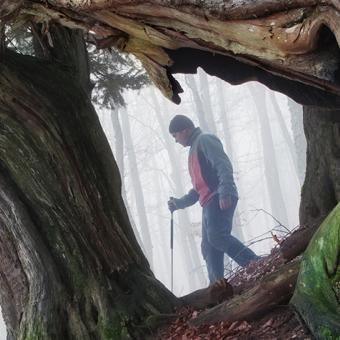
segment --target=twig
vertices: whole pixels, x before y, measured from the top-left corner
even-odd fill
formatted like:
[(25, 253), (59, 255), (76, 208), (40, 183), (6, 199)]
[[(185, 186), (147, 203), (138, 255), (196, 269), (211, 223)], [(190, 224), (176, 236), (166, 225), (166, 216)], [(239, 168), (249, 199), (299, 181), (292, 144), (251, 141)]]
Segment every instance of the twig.
[(257, 211), (257, 212), (261, 211), (270, 216), (278, 223), (278, 225), (282, 227), (287, 230), (288, 233), (290, 233), (290, 230), (284, 225), (276, 218), (271, 214), (265, 210), (261, 208), (259, 209), (253, 209), (249, 211)]

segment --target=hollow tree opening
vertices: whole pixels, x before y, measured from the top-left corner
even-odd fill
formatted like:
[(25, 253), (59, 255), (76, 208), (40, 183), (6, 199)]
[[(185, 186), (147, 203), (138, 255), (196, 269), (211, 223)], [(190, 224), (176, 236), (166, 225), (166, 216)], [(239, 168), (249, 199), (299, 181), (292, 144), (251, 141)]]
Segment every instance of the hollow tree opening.
[[(2, 234), (0, 251), (5, 257), (0, 284), (15, 302), (15, 306), (9, 306), (9, 298), (1, 297), (5, 316), (12, 338), (38, 337), (45, 339), (76, 338), (89, 339), (127, 335), (141, 337), (145, 330), (142, 325), (147, 316), (170, 309), (175, 303), (172, 295), (154, 279), (132, 233), (120, 195), (120, 181), (117, 170), (87, 95), (75, 80), (74, 76), (59, 63), (9, 54), (0, 64), (0, 138), (2, 142), (0, 150), (0, 182), (2, 187), (0, 199)], [(221, 58), (220, 67), (238, 70), (242, 77), (235, 79), (231, 69), (223, 77), (236, 82), (255, 79), (297, 98), (304, 105), (318, 104), (333, 110), (332, 115), (338, 116), (339, 94), (338, 50), (329, 34), (320, 26), (326, 22), (339, 42), (339, 5), (337, 1), (244, 1), (234, 8), (235, 2), (224, 3), (188, 1), (180, 4), (176, 1), (136, 1), (128, 2), (99, 0), (95, 2), (55, 1), (4, 1), (0, 9), (2, 18), (44, 24), (47, 41), (52, 37), (48, 27), (55, 22), (91, 33), (92, 40), (108, 47), (114, 46), (139, 56), (167, 97), (178, 99), (179, 86), (173, 84), (169, 73), (180, 65), (183, 51), (188, 51), (209, 69), (209, 64)], [(338, 125), (331, 121), (327, 113), (315, 107), (305, 107), (305, 126), (310, 135), (307, 172), (301, 209), (301, 220), (317, 225), (338, 201)], [(322, 39), (330, 37), (329, 52), (324, 44), (313, 46), (316, 31)], [(330, 67), (335, 77), (328, 75), (326, 66), (319, 75), (318, 62), (326, 63), (335, 59)], [(209, 51), (208, 59), (203, 62), (202, 53), (193, 50)], [(326, 123), (317, 120), (317, 111), (326, 117)], [(72, 51), (70, 43), (64, 51)], [(176, 59), (174, 64), (167, 51)]]

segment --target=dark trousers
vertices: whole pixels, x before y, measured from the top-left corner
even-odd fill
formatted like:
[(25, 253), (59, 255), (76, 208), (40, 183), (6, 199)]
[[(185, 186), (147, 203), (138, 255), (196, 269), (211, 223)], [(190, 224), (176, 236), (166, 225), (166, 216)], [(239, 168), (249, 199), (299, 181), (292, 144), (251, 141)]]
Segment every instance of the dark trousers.
[(237, 204), (237, 198), (232, 198), (232, 206), (228, 209), (222, 211), (219, 207), (219, 196), (216, 194), (211, 198), (203, 208), (202, 219), (202, 245), (201, 243), (202, 254), (206, 262), (210, 284), (224, 277), (224, 252), (242, 267), (246, 266), (249, 262), (258, 258), (255, 253), (236, 238), (231, 235), (233, 215)]

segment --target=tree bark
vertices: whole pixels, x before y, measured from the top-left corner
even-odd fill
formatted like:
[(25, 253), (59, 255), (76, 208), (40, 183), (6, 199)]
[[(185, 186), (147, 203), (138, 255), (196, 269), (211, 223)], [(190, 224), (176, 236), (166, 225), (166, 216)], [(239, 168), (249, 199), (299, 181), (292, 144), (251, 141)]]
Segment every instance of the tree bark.
[(304, 126), (307, 143), (307, 164), (305, 180), (302, 189), (300, 211), (300, 224), (312, 227), (318, 227), (321, 223), (340, 200), (340, 181), (339, 177), (340, 157), (340, 110), (326, 110), (316, 107), (308, 107), (304, 106)]
[(176, 300), (154, 277), (134, 237), (120, 193), (121, 182), (118, 170), (88, 95), (70, 70), (54, 63), (8, 52), (0, 65), (0, 137), (1, 141), (0, 156), (0, 213), (1, 232), (0, 249), (3, 260), (0, 264), (1, 304), (10, 339), (102, 339), (129, 336), (135, 338), (143, 338), (145, 318), (158, 312), (169, 312)]
[(306, 249), (312, 237), (319, 226), (340, 200), (340, 186), (338, 172), (340, 164), (339, 158), (340, 152), (340, 132), (339, 110), (327, 110), (317, 107), (308, 107), (304, 106), (304, 126), (307, 145), (307, 165), (305, 179), (302, 189), (300, 209), (299, 213), (300, 217), (300, 223), (303, 227), (300, 231), (282, 244), (282, 250), (285, 257), (290, 257), (299, 254)]
[(316, 339), (335, 339), (339, 337), (340, 333), (340, 322), (339, 318), (340, 310), (340, 261), (339, 257), (340, 249), (340, 205), (338, 204), (328, 216), (319, 228), (308, 246), (303, 257), (294, 295), (291, 302), (296, 308), (312, 332)]
[(216, 75), (233, 84), (238, 84), (252, 80), (256, 80), (293, 98), (298, 102), (307, 105), (322, 105), (326, 107), (337, 107), (340, 102), (340, 83), (337, 75), (339, 54), (340, 28), (339, 20), (340, 6), (337, 0), (321, 0), (249, 1), (229, 2), (157, 0), (123, 2), (119, 0), (74, 1), (68, 0), (49, 1), (49, 6), (35, 1), (16, 1), (14, 5), (5, 0), (0, 7), (0, 13), (8, 13), (7, 20), (14, 18), (18, 21), (32, 20), (41, 23), (58, 22), (68, 27), (79, 28), (91, 33), (91, 40), (105, 47), (115, 46), (124, 52), (135, 54), (141, 61), (154, 82), (168, 98), (179, 104), (181, 87), (171, 74), (178, 72), (192, 73), (200, 66), (209, 74)]

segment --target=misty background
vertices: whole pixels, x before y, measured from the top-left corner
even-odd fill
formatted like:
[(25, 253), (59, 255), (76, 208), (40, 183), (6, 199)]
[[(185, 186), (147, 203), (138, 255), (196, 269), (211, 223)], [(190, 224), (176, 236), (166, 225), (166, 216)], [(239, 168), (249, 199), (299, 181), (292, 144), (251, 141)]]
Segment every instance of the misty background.
[[(232, 233), (260, 255), (267, 255), (276, 244), (270, 232), (281, 238), (298, 225), (298, 210), (300, 202), (300, 190), (304, 179), (306, 146), (303, 132), (302, 107), (283, 95), (274, 92), (255, 82), (237, 86), (232, 86), (214, 77), (207, 76), (200, 68), (196, 75), (176, 75), (185, 92), (181, 94), (181, 105), (175, 105), (163, 96), (157, 89), (140, 78), (140, 73), (134, 75), (137, 86), (126, 86), (119, 93), (121, 97), (105, 96), (105, 91), (110, 91), (110, 87), (94, 88), (94, 101), (101, 124), (105, 132), (120, 170), (122, 181), (122, 193), (136, 237), (145, 254), (156, 277), (170, 289), (171, 285), (170, 253), (170, 213), (167, 207), (169, 196), (180, 197), (188, 192), (191, 186), (187, 165), (188, 149), (176, 143), (168, 131), (168, 123), (175, 114), (185, 114), (206, 132), (216, 134), (221, 140), (234, 168), (234, 176), (240, 197), (235, 215)], [(174, 294), (180, 296), (208, 285), (205, 264), (200, 253), (201, 231), (201, 208), (198, 203), (194, 206), (174, 212)], [(225, 275), (229, 275), (237, 269), (235, 263), (226, 258)], [(5, 325), (0, 317), (0, 339), (6, 339)], [(118, 79), (109, 79), (111, 86)]]
[[(99, 117), (120, 170), (123, 185), (122, 192), (136, 236), (157, 278), (171, 289), (170, 250), (170, 213), (166, 207), (169, 196), (180, 197), (192, 188), (187, 167), (188, 149), (176, 143), (168, 131), (169, 120), (176, 114), (183, 114), (188, 116), (205, 131), (216, 134), (221, 140), (234, 168), (234, 175), (240, 197), (234, 220), (233, 234), (251, 247), (258, 255), (267, 255), (276, 244), (270, 232), (281, 238), (298, 225), (298, 211), (300, 200), (300, 189), (304, 179), (305, 163), (305, 144), (302, 121), (302, 108), (283, 95), (271, 91), (256, 82), (234, 87), (214, 77), (207, 76), (200, 68), (197, 75), (176, 75), (184, 90), (181, 105), (174, 105), (153, 86), (145, 86), (138, 91), (126, 90), (123, 95), (128, 106), (113, 110), (98, 110)], [(201, 208), (198, 203), (194, 206), (174, 212), (174, 294), (180, 296), (208, 285), (205, 265), (200, 252), (201, 230)], [(226, 258), (226, 276), (236, 269), (236, 264)]]

